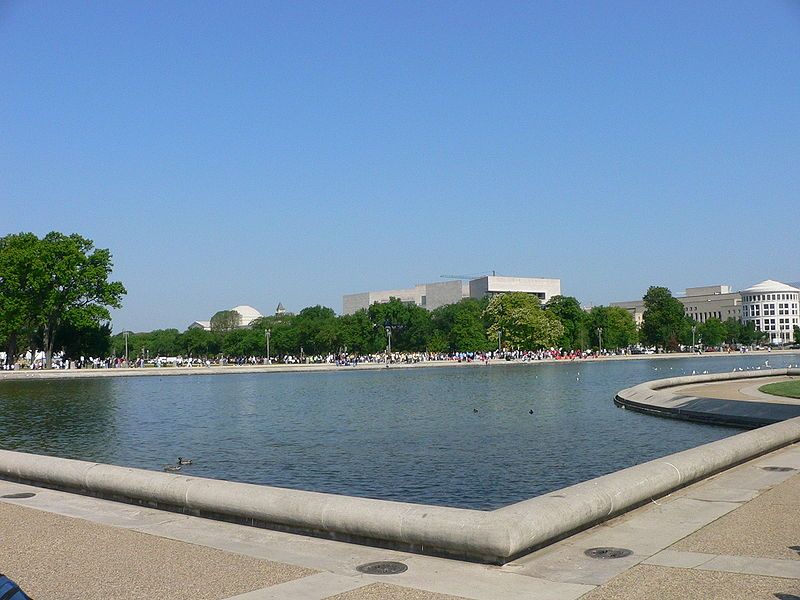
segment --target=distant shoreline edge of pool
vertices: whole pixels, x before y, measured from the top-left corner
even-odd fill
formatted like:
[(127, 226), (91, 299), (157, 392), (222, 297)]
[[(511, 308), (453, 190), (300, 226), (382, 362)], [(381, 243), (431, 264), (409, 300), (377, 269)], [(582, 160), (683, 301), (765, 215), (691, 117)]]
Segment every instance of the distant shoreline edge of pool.
[(598, 363), (622, 361), (653, 360), (665, 360), (685, 358), (700, 359), (709, 359), (738, 356), (775, 356), (800, 355), (800, 350), (775, 350), (773, 351), (750, 351), (745, 354), (719, 352), (698, 354), (694, 353), (680, 353), (625, 355), (579, 359), (550, 359), (529, 361), (493, 359), (486, 362), (480, 361), (428, 361), (413, 363), (361, 363), (355, 366), (344, 366), (326, 363), (318, 364), (227, 365), (223, 366), (118, 368), (104, 369), (62, 369), (40, 370), (23, 369), (10, 371), (0, 371), (0, 382), (5, 381), (45, 379), (62, 379), (106, 377), (176, 376), (199, 375), (292, 373), (346, 372), (359, 371), (379, 371), (420, 368), (480, 368), (505, 365), (518, 367), (538, 365)]

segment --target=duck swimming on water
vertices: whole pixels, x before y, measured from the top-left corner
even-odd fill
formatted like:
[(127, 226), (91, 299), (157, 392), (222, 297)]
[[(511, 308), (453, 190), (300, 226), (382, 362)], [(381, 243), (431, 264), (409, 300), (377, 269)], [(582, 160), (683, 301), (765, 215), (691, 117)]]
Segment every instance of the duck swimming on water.
[(190, 465), (194, 462), (190, 459), (181, 457), (177, 457), (177, 464), (180, 465)]
[(181, 466), (173, 465), (164, 465), (163, 470), (166, 472), (177, 472), (181, 470)]

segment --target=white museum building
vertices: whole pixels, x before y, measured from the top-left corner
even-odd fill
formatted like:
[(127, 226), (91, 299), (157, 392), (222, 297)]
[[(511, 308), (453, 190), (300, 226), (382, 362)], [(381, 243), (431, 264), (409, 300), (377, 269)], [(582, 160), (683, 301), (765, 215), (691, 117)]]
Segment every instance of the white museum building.
[(800, 326), (800, 289), (774, 280), (767, 280), (741, 291), (742, 300), (741, 304), (742, 312), (741, 318), (743, 323), (753, 323), (756, 329), (769, 335), (771, 343), (778, 344), (799, 341), (794, 339), (794, 326)]
[[(256, 309), (248, 305), (240, 305), (229, 310), (238, 313), (239, 317), (239, 328), (245, 328), (250, 326), (252, 322), (264, 316)], [(208, 321), (195, 321), (187, 327), (189, 329), (203, 329), (209, 331), (211, 330), (211, 323), (209, 319)], [(282, 305), (279, 305), (279, 309), (283, 310)]]

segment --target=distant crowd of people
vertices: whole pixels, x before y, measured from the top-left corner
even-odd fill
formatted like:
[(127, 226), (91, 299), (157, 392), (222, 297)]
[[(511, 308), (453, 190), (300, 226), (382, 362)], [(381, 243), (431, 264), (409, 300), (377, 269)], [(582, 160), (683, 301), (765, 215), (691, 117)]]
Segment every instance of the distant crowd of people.
[[(267, 364), (297, 365), (308, 364), (316, 365), (325, 364), (347, 367), (362, 364), (413, 364), (431, 362), (461, 362), (518, 361), (524, 362), (541, 361), (569, 361), (591, 359), (610, 356), (620, 356), (643, 353), (638, 349), (592, 350), (577, 351), (551, 348), (538, 350), (501, 349), (484, 352), (384, 352), (363, 354), (349, 352), (306, 355), (284, 354), (271, 357), (268, 362), (265, 357), (252, 355), (247, 356), (189, 357), (178, 356), (149, 359), (142, 357), (133, 358), (128, 361), (123, 357), (81, 357), (76, 360), (70, 360), (60, 354), (53, 355), (53, 369), (99, 369), (160, 367), (205, 367), (230, 365), (235, 366), (254, 366)], [(38, 356), (34, 359), (24, 358), (16, 364), (9, 365), (0, 359), (0, 368), (7, 370), (26, 368), (37, 370), (44, 368), (44, 356)]]

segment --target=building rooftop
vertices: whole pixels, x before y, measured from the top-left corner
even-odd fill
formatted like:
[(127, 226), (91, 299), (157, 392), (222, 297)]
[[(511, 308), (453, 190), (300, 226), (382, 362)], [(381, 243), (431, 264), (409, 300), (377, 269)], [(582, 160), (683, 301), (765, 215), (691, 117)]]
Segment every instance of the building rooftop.
[(742, 291), (742, 293), (756, 293), (779, 292), (800, 292), (800, 289), (774, 280), (766, 280)]

